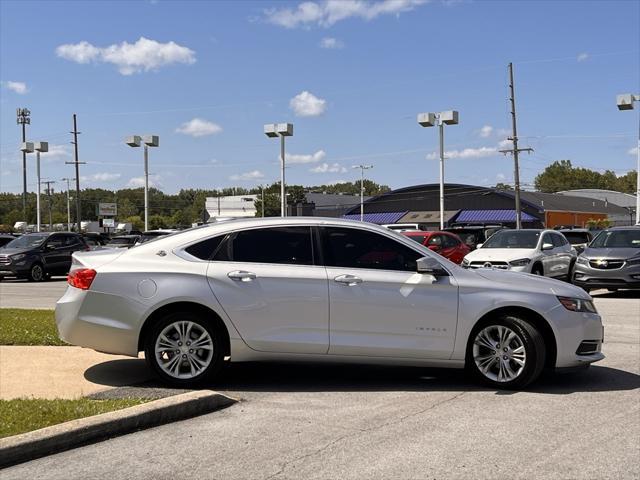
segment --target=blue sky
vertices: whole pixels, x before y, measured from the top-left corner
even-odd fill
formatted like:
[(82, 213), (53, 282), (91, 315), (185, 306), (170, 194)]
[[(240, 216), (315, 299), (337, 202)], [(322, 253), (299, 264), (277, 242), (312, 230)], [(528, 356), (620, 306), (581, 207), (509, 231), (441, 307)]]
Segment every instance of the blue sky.
[[(375, 165), (367, 174), (374, 180), (395, 187), (438, 181), (437, 130), (418, 127), (416, 113), (457, 108), (461, 124), (446, 128), (446, 181), (484, 185), (513, 181), (512, 159), (497, 152), (510, 127), (507, 64), (514, 61), (521, 145), (534, 147), (535, 154), (522, 156), (522, 183), (531, 185), (537, 172), (556, 159), (570, 159), (576, 165), (623, 174), (634, 168), (639, 111), (619, 112), (615, 105), (616, 93), (640, 93), (640, 2), (424, 1), (420, 0), (280, 2), (225, 2), (187, 1), (42, 2), (0, 1), (1, 161), (0, 190), (18, 192), (22, 189), (19, 128), (15, 123), (15, 107), (28, 107), (33, 114), (28, 139), (49, 141), (53, 152), (43, 158), (43, 177), (56, 180), (72, 175), (70, 134), (73, 112), (78, 115), (82, 186), (113, 188), (141, 185), (142, 151), (123, 144), (126, 135), (152, 133), (160, 135), (160, 147), (150, 150), (152, 181), (167, 193), (184, 188), (248, 187), (279, 179), (278, 142), (263, 136), (265, 122), (294, 122), (295, 134), (288, 141), (287, 183), (317, 184), (354, 180), (360, 173), (350, 167), (361, 162)], [(35, 159), (29, 159), (29, 190), (35, 190)]]

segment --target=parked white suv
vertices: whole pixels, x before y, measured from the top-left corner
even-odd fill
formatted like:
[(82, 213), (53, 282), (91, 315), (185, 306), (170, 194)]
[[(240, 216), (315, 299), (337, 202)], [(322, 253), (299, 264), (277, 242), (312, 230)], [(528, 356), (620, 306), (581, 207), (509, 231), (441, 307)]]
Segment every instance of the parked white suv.
[(557, 278), (569, 278), (577, 257), (577, 252), (562, 234), (556, 231), (548, 230), (524, 229), (526, 230), (503, 230), (495, 233), (484, 244), (480, 244), (476, 250), (465, 256), (462, 266), (468, 268), (494, 268), (529, 273)]

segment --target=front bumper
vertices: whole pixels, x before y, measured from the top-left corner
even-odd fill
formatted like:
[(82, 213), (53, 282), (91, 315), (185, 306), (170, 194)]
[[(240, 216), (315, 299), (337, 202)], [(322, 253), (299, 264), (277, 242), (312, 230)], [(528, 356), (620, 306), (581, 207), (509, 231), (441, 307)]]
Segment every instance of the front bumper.
[(0, 277), (8, 276), (9, 277), (19, 277), (28, 275), (29, 271), (29, 267), (26, 265), (9, 264), (11, 265), (4, 265), (0, 266)]
[(640, 289), (640, 264), (632, 265), (624, 265), (623, 267), (615, 269), (604, 269), (594, 268), (589, 265), (580, 264), (576, 263), (575, 266), (572, 280), (575, 285), (585, 288), (611, 288), (634, 289)]

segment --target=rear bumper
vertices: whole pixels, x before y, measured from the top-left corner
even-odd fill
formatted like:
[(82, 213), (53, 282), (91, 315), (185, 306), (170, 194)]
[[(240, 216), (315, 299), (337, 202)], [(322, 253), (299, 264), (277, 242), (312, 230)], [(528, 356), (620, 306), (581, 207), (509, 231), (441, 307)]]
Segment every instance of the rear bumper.
[(89, 348), (106, 353), (133, 356), (138, 356), (138, 337), (140, 329), (140, 320), (145, 310), (144, 306), (128, 298), (86, 290), (82, 290), (69, 286), (63, 296), (56, 304), (55, 315), (58, 331), (61, 339), (70, 344)]

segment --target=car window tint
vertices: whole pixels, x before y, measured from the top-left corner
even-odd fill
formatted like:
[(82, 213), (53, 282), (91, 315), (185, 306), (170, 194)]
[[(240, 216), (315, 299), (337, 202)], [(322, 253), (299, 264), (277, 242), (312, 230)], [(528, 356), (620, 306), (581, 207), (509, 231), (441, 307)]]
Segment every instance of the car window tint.
[(47, 245), (53, 246), (57, 248), (63, 246), (64, 246), (65, 242), (64, 236), (60, 235), (53, 235), (47, 240)]
[(547, 243), (555, 246), (551, 237), (551, 234), (547, 233), (543, 235), (541, 245), (542, 246)]
[(429, 239), (427, 243), (428, 246), (434, 245), (439, 247), (443, 245), (443, 239), (441, 235), (434, 235), (429, 238)]
[(210, 238), (189, 246), (184, 250), (194, 257), (204, 260), (212, 259), (214, 255), (220, 244), (225, 237), (225, 235)]
[(289, 264), (300, 265), (313, 265), (313, 255), (311, 231), (311, 227), (271, 227), (237, 232), (230, 236), (226, 242), (219, 248), (214, 260), (223, 261), (258, 263)]
[(447, 248), (454, 248), (458, 246), (459, 244), (458, 240), (452, 236), (447, 235), (443, 235), (444, 243), (444, 247)]
[(324, 242), (325, 262), (327, 266), (350, 268), (359, 268), (389, 270), (416, 271), (416, 260), (424, 256), (419, 253), (400, 243), (380, 234), (358, 229), (330, 227), (324, 228), (325, 235)]
[(555, 234), (551, 234), (552, 244), (553, 242), (554, 247), (562, 247), (564, 244), (563, 240), (561, 236), (562, 235)]

